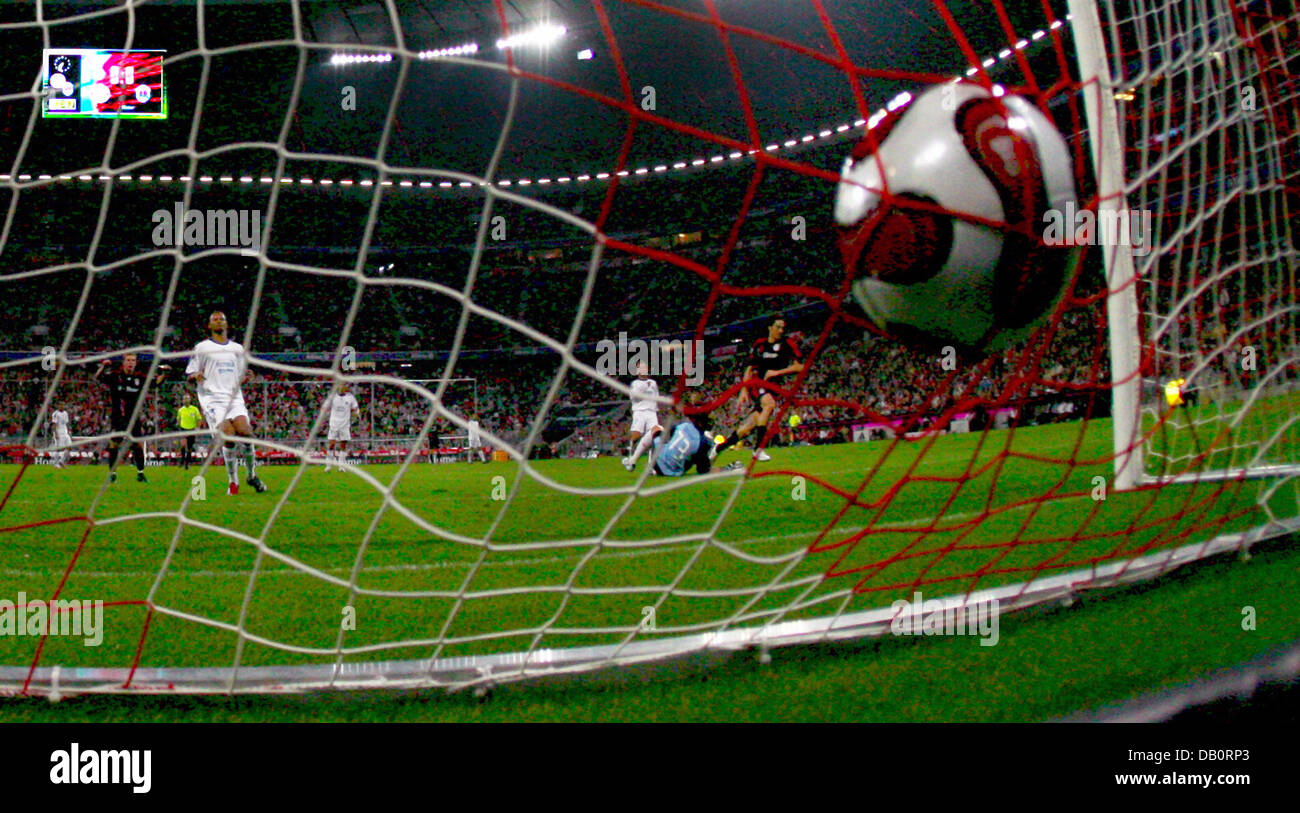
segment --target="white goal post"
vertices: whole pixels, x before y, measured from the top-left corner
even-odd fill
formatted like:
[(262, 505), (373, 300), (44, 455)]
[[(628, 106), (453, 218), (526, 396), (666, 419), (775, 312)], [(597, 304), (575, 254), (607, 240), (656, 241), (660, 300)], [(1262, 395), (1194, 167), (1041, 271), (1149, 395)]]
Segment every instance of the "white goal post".
[[(397, 442), (420, 441), (417, 422), (412, 415), (410, 426), (393, 431), (387, 425), (393, 417), (392, 413), (403, 405), (388, 402), (395, 396), (422, 404), (421, 414), (429, 411), (428, 405), (407, 391), (378, 380), (370, 373), (353, 382), (352, 390), (359, 403), (359, 416), (353, 428), (353, 448), (366, 449), (376, 444), (390, 446)], [(312, 395), (307, 399), (319, 408), (334, 386), (332, 381), (292, 380), (255, 380), (244, 385), (245, 396), (250, 398), (250, 409), (255, 426), (265, 426), (273, 404), (276, 411), (283, 411), (283, 405), (270, 395), (270, 391), (299, 390)], [(474, 377), (403, 379), (406, 383), (420, 386), (434, 393), (454, 389), (465, 397), (456, 404), (463, 411), (468, 404), (466, 419), (479, 410), (479, 381)], [(323, 419), (314, 435), (310, 431), (317, 416), (316, 412), (308, 411), (301, 415), (292, 430), (280, 440), (290, 445), (304, 443), (316, 448), (324, 445), (328, 421)]]
[[(1098, 191), (1098, 224), (1108, 286), (1115, 484), (1120, 490), (1161, 482), (1191, 482), (1300, 475), (1295, 438), (1297, 417), (1286, 408), (1269, 410), (1268, 400), (1297, 392), (1300, 313), (1296, 284), (1299, 262), (1293, 197), (1288, 200), (1286, 152), (1296, 153), (1298, 87), (1268, 82), (1271, 73), (1286, 74), (1287, 51), (1270, 44), (1296, 22), (1275, 16), (1255, 24), (1245, 18), (1252, 4), (1222, 0), (1069, 0)], [(1114, 233), (1115, 224), (1131, 224), (1141, 216), (1148, 227), (1143, 235)]]

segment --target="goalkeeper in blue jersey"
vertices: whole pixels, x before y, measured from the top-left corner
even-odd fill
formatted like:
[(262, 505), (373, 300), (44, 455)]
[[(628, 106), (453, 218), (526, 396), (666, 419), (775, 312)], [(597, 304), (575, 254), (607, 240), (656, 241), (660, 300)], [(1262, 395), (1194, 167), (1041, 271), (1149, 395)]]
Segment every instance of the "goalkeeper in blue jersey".
[[(676, 422), (666, 442), (663, 430), (659, 430), (654, 441), (655, 447), (653, 474), (664, 476), (682, 476), (692, 467), (700, 474), (707, 474), (711, 467), (710, 452), (713, 448), (714, 441), (710, 434), (711, 422), (709, 413), (697, 413)], [(737, 462), (723, 468), (727, 470), (741, 467), (741, 463)], [(693, 405), (698, 399), (689, 399)]]

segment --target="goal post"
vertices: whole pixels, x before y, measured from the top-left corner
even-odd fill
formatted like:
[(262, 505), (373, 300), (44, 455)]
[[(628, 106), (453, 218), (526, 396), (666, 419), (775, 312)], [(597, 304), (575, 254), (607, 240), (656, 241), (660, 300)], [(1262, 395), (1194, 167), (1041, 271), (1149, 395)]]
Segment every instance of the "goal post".
[(1101, 242), (1108, 290), (1106, 303), (1111, 371), (1115, 488), (1129, 491), (1142, 481), (1143, 461), (1139, 416), (1142, 379), (1139, 365), (1141, 341), (1137, 299), (1138, 286), (1131, 244), (1117, 240), (1111, 232), (1115, 212), (1126, 210), (1123, 142), (1101, 22), (1095, 0), (1070, 0), (1069, 6), (1094, 170), (1097, 180), (1099, 222), (1106, 233)]
[[(442, 394), (436, 402), (465, 422), (479, 410), (478, 379), (473, 377), (390, 379), (367, 372), (363, 375), (342, 374), (340, 381), (350, 381), (359, 407), (351, 427), (353, 438), (348, 446), (368, 456), (385, 450), (384, 459), (391, 459), (394, 447), (422, 447), (426, 439), (420, 430), (426, 418), (433, 412), (434, 420), (449, 427), (456, 427), (455, 423), (442, 416), (430, 401), (396, 382), (421, 387), (433, 395)], [(300, 447), (305, 455), (322, 450), (327, 442), (328, 417), (320, 415), (324, 403), (336, 386), (331, 380), (261, 378), (244, 384), (244, 390), (255, 427), (261, 436), (291, 447)], [(439, 439), (435, 431), (427, 439), (431, 444)]]
[[(1296, 282), (1300, 256), (1295, 233), (1297, 100), (1292, 54), (1280, 45), (1295, 28), (1295, 15), (1276, 14), (1272, 3), (1217, 0), (1195, 5), (1167, 0), (1070, 0), (1072, 24), (1098, 194), (1097, 216), (1107, 281), (1116, 488), (1300, 475), (1300, 444), (1294, 411), (1278, 400), (1294, 399), (1300, 379), (1300, 294)], [(1140, 221), (1146, 228), (1141, 240), (1111, 231), (1117, 223), (1129, 228)]]

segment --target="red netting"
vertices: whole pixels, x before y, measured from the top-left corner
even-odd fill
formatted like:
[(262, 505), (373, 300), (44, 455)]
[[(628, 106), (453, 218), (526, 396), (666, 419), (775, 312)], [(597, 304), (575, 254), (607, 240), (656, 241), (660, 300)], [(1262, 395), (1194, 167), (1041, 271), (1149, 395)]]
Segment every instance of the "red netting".
[[(888, 2), (863, 10), (812, 0), (785, 11), (817, 22), (792, 39), (777, 20), (761, 28), (728, 4), (675, 5), (629, 0), (638, 12), (709, 30), (716, 36), (713, 67), (728, 72), (738, 116), (727, 131), (675, 116), (670, 102), (650, 106), (622, 47), (636, 31), (600, 1), (593, 8), (619, 90), (612, 93), (506, 58), (507, 74), (524, 88), (572, 95), (625, 118), (618, 144), (610, 144), (598, 209), (588, 212), (595, 242), (613, 267), (642, 265), (691, 295), (664, 303), (663, 332), (711, 343), (703, 404), (686, 412), (712, 412), (724, 434), (750, 414), (736, 400), (746, 388), (766, 385), (780, 397), (759, 447), (861, 443), (862, 465), (848, 472), (746, 462), (746, 477), (757, 483), (794, 479), (833, 499), (807, 515), (805, 556), (823, 578), (811, 589), (844, 589), (878, 607), (915, 592), (968, 596), (985, 588), (1013, 587), (1003, 600), (1014, 601), (1042, 577), (1076, 573), (1076, 587), (1110, 582), (1137, 558), (1259, 527), (1278, 517), (1271, 495), (1244, 474), (1181, 485), (1149, 483), (1129, 494), (1113, 494), (1112, 388), (1111, 343), (1107, 301), (1116, 295), (1096, 245), (1072, 251), (1062, 295), (1032, 335), (990, 355), (925, 342), (868, 319), (854, 295), (859, 272), (844, 269), (831, 210), (844, 157), (870, 161), (905, 105), (883, 117), (893, 100), (959, 79), (994, 96), (1027, 98), (1064, 136), (1081, 211), (1096, 215), (1100, 209), (1085, 96), (1120, 93), (1127, 204), (1152, 215), (1151, 252), (1134, 279), (1142, 320), (1131, 328), (1140, 352), (1144, 415), (1133, 416), (1151, 477), (1294, 462), (1296, 431), (1289, 412), (1296, 375), (1296, 249), (1289, 222), (1297, 208), (1296, 114), (1295, 9), (1270, 2), (1228, 3), (1233, 29), (1213, 32), (1228, 55), (1186, 65), (1197, 35), (1161, 19), (1161, 3), (1101, 4), (1116, 87), (1081, 82), (1063, 4), (1046, 0), (1030, 11), (995, 0), (990, 4)], [(824, 118), (773, 116), (771, 102), (756, 103), (746, 70), (757, 58), (785, 62), (788, 72), (829, 71), (840, 85), (826, 94), (847, 104)], [(678, 167), (688, 185), (663, 192), (684, 208), (704, 200), (697, 233), (660, 234), (624, 201), (656, 196), (657, 161), (672, 162), (679, 154), (645, 158), (659, 135), (691, 148)], [(900, 256), (936, 240), (932, 217), (948, 217), (1047, 246), (1036, 222), (1001, 222), (883, 191), (883, 210), (896, 205), (911, 216), (890, 224)], [(786, 319), (807, 364), (778, 384), (743, 376), (743, 356), (712, 337), (748, 330), (751, 341), (778, 315)], [(1261, 119), (1222, 129), (1205, 87), (1233, 81), (1256, 92)], [(871, 29), (908, 25), (928, 50), (914, 69)], [(52, 597), (58, 599), (96, 523), (91, 515), (5, 525), (4, 534), (63, 522), (87, 524)], [(130, 668), (140, 665), (157, 605), (142, 599), (111, 604), (147, 608)], [(824, 609), (800, 596), (764, 613), (767, 623)], [(87, 423), (103, 422), (99, 395), (72, 389)], [(27, 474), (33, 450), (24, 446), (0, 514)], [(364, 296), (358, 292), (346, 315), (340, 347), (350, 338)], [(1164, 400), (1168, 381), (1190, 379), (1181, 405)], [(507, 2), (493, 3), (503, 37), (512, 30)], [(572, 355), (580, 330), (551, 331)], [(597, 394), (586, 400), (625, 397), (594, 378)], [(310, 431), (312, 417), (303, 412), (285, 433)], [(672, 390), (679, 402), (689, 389), (685, 372)], [(1222, 72), (1253, 64), (1245, 82)], [(738, 609), (715, 620), (724, 627), (743, 619)], [(544, 634), (528, 627), (530, 652)], [(1119, 565), (1118, 572), (1092, 579), (1104, 565)], [(43, 636), (28, 677), (41, 665)], [(770, 597), (760, 582), (753, 601)]]

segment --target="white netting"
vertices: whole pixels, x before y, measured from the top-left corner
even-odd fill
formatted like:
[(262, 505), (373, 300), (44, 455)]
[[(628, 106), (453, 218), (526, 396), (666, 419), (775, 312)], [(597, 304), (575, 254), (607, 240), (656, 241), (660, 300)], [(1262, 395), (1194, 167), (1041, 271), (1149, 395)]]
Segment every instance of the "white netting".
[[(1298, 18), (1293, 3), (1205, 2), (1106, 2), (1103, 7), (1109, 32), (1111, 84), (1102, 88), (1103, 99), (1114, 94), (1119, 108), (1124, 149), (1124, 193), (1136, 226), (1144, 216), (1147, 232), (1135, 257), (1142, 334), (1142, 410), (1148, 476), (1205, 478), (1210, 472), (1279, 473), (1296, 460), (1300, 439), (1294, 407), (1300, 371), (1300, 304), (1297, 274), (1300, 258), (1295, 231), (1299, 84), (1293, 46)], [(1183, 406), (1171, 405), (1167, 392), (1181, 380)]]
[[(88, 371), (102, 359), (138, 351), (149, 374), (184, 363), (215, 298), (254, 355), (261, 412), (257, 448), (290, 461), (265, 475), (272, 492), (228, 512), (194, 487), (133, 493), (95, 477), (40, 483), (19, 464), (0, 521), (18, 540), (0, 575), (7, 594), (108, 596), (118, 627), (103, 651), (3, 642), (0, 691), (267, 691), (360, 686), (454, 686), (597, 668), (701, 651), (884, 634), (894, 616), (889, 600), (923, 589), (969, 607), (1019, 607), (1159, 572), (1263, 537), (1255, 493), (1227, 494), (1195, 532), (1203, 508), (1158, 496), (1135, 512), (1103, 514), (1088, 489), (1111, 462), (1093, 419), (1110, 393), (1097, 316), (1104, 285), (1081, 277), (1043, 336), (950, 375), (920, 353), (882, 338), (851, 312), (827, 212), (840, 161), (871, 118), (906, 91), (961, 75), (1041, 94), (1060, 122), (1079, 106), (1077, 82), (1035, 76), (1069, 65), (1064, 11), (955, 20), (944, 3), (912, 36), (917, 53), (873, 53), (889, 37), (862, 27), (860, 7), (799, 6), (774, 34), (724, 22), (716, 13), (632, 3), (614, 28), (598, 6), (589, 28), (615, 61), (619, 42), (694, 25), (709, 34), (708, 69), (737, 80), (726, 88), (735, 121), (708, 118), (716, 96), (678, 116), (657, 109), (619, 61), (599, 86), (580, 85), (556, 64), (428, 54), (434, 45), (405, 39), (410, 10), (382, 3), (386, 44), (353, 45), (306, 3), (250, 5), (276, 21), (263, 27), (221, 3), (174, 11), (193, 33), (162, 44), (141, 3), (101, 15), (115, 47), (167, 47), (172, 119), (146, 140), (120, 120), (93, 131), (40, 120), (38, 83), (0, 93), (0, 103), (25, 105), (0, 180), (9, 198), (0, 243), (14, 263), (2, 280), (19, 308), (21, 350), (6, 358), (23, 447), (38, 448), (51, 410), (73, 399), (77, 448), (93, 448), (109, 434)], [(1285, 158), (1296, 71), (1282, 64), (1287, 85), (1259, 95), (1269, 119), (1219, 118), (1229, 91), (1188, 103), (1189, 145), (1139, 151), (1129, 205), (1155, 209), (1159, 249), (1145, 278), (1152, 310), (1153, 381), (1178, 371), (1208, 393), (1226, 354), (1183, 339), (1207, 334), (1210, 295), (1228, 291), (1242, 312), (1213, 324), (1271, 348), (1259, 374), (1282, 386), (1295, 382), (1294, 244), (1279, 176), (1171, 171), (1177, 160), (1205, 161), (1228, 135), (1259, 146), (1260, 165)], [(629, 375), (601, 369), (597, 341), (622, 334), (712, 340), (709, 361), (721, 366), (778, 314), (803, 328), (812, 369), (793, 384), (812, 426), (790, 439), (890, 438), (859, 457), (792, 456), (776, 468), (653, 481), (646, 466), (627, 478), (614, 460), (531, 461), (550, 448), (576, 457), (623, 448)], [(394, 442), (396, 465), (350, 469), (351, 493), (323, 481), (301, 438), (324, 433), (306, 393), (346, 380), (398, 418), (368, 435)], [(1117, 58), (1116, 73), (1135, 85), (1156, 74), (1193, 97), (1199, 68), (1131, 69), (1200, 24), (1170, 16), (1177, 3), (1122, 17), (1105, 31), (1122, 54), (1133, 27), (1139, 56)], [(151, 213), (171, 208), (259, 213), (255, 246), (146, 246)], [(510, 454), (511, 467), (420, 467), (421, 453), (468, 433), (469, 380), (488, 444)], [(560, 157), (544, 136), (581, 114), (617, 118), (619, 140)], [(1228, 465), (1296, 458), (1290, 416), (1268, 426), (1272, 440), (1234, 442)], [(742, 69), (775, 56), (794, 61), (786, 74), (798, 91), (751, 100)], [(56, 23), (20, 12), (0, 28), (36, 50), (55, 44)], [(1230, 180), (1242, 190), (1234, 224), (1267, 220), (1231, 255), (1222, 245)], [(674, 282), (656, 290), (652, 324), (637, 323), (627, 293), (655, 273)], [(1217, 384), (1219, 409), (1240, 414), (1241, 391), (1278, 396), (1252, 380)], [(440, 113), (473, 107), (475, 140), (435, 129)], [(304, 110), (361, 147), (323, 151)], [(171, 382), (138, 400), (136, 418), (168, 414)], [(731, 367), (710, 371), (704, 390), (721, 401), (739, 374)], [(355, 353), (417, 365), (411, 371), (352, 368)], [(1191, 209), (1170, 195), (1171, 179), (1214, 199)], [(429, 132), (403, 132), (404, 109), (424, 104)], [(779, 243), (802, 215), (817, 248)], [(180, 437), (158, 419), (140, 432), (163, 446)], [(1060, 424), (1062, 435), (1013, 439), (1017, 429)], [(75, 162), (51, 145), (82, 136)], [(968, 435), (940, 449), (938, 430)], [(330, 60), (342, 49), (376, 61)], [(1069, 139), (1082, 174), (1083, 138)], [(1223, 47), (1244, 59), (1240, 39)]]

